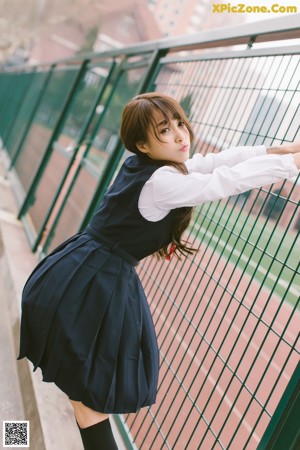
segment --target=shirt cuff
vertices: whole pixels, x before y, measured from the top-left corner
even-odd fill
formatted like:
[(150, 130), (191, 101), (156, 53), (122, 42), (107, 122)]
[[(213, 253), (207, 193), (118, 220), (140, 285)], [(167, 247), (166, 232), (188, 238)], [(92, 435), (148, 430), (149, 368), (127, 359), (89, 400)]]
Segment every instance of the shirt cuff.
[(298, 176), (299, 175), (299, 171), (296, 165), (294, 158), (292, 154), (287, 154), (280, 157), (283, 159), (285, 168), (289, 173), (288, 178), (293, 178)]
[(261, 146), (256, 146), (254, 147), (255, 153), (258, 156), (266, 155), (267, 153), (267, 147), (264, 145), (259, 145)]

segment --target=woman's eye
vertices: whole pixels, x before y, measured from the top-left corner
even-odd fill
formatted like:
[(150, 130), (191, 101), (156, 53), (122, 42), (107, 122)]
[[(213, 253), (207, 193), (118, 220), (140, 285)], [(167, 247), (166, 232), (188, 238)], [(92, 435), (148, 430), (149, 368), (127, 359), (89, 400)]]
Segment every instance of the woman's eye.
[(164, 134), (168, 132), (169, 130), (169, 128), (163, 128), (161, 131), (162, 134)]
[(178, 121), (178, 126), (182, 127), (183, 126), (186, 124), (181, 120)]

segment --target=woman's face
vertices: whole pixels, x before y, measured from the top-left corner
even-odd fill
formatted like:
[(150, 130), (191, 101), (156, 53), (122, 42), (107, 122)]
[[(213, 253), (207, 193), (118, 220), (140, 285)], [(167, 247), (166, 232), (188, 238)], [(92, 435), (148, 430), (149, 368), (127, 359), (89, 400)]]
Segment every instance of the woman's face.
[[(190, 152), (190, 134), (184, 122), (178, 119), (171, 119), (167, 120), (161, 113), (158, 112), (154, 114), (155, 129), (148, 132), (147, 142), (142, 144), (138, 145), (139, 150), (147, 155), (151, 158), (157, 160), (165, 160), (174, 162), (183, 163), (189, 158)], [(155, 136), (157, 135), (159, 139)]]

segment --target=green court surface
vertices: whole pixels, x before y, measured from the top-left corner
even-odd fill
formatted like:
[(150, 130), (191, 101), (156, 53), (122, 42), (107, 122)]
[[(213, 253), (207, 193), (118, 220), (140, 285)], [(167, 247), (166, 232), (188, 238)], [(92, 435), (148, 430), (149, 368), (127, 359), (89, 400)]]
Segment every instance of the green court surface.
[(293, 305), (299, 300), (300, 286), (299, 261), (299, 247), (297, 252), (297, 239), (299, 235), (296, 230), (286, 229), (279, 226), (272, 220), (259, 214), (258, 216), (239, 209), (237, 205), (229, 202), (221, 201), (203, 205), (195, 211), (195, 221), (192, 227), (192, 234), (196, 233), (201, 242), (208, 246), (238, 268), (243, 273), (261, 283), (281, 299), (283, 298)]

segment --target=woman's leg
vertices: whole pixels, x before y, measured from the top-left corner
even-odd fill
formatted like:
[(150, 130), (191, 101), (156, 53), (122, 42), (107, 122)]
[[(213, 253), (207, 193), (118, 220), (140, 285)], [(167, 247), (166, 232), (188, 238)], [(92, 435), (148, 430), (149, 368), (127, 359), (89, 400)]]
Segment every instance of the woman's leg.
[(78, 425), (85, 450), (117, 450), (117, 446), (114, 439), (110, 424), (108, 415), (93, 410), (80, 402), (71, 400), (75, 415), (76, 420)]
[(86, 428), (100, 422), (109, 418), (109, 414), (104, 414), (100, 412), (95, 411), (90, 408), (86, 406), (82, 403), (78, 401), (75, 401), (71, 400), (71, 403), (73, 407), (76, 419), (77, 422), (80, 428)]

